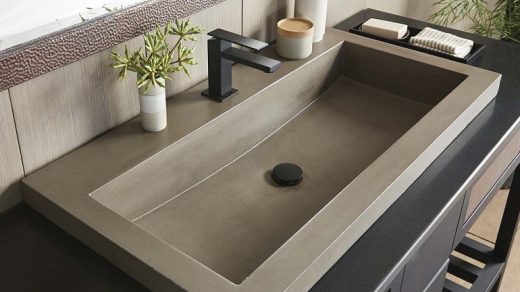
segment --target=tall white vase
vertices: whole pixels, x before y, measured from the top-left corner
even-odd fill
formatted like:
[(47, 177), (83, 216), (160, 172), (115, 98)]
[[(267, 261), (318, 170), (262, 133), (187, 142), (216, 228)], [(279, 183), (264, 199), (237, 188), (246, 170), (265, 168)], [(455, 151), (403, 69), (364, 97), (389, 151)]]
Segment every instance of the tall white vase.
[(167, 125), (166, 102), (166, 97), (165, 88), (158, 86), (151, 87), (145, 92), (143, 88), (139, 88), (140, 98), (140, 107), (142, 126), (146, 131), (153, 132), (157, 132), (163, 130)]
[(324, 35), (326, 26), (327, 6), (327, 0), (295, 0), (295, 7), (294, 11), (295, 17), (305, 18), (313, 22), (314, 28), (313, 42), (315, 43), (321, 41)]
[(286, 6), (285, 4), (286, 9), (286, 13), (285, 18), (294, 18), (295, 16), (294, 8), (295, 6), (295, 0), (285, 0)]

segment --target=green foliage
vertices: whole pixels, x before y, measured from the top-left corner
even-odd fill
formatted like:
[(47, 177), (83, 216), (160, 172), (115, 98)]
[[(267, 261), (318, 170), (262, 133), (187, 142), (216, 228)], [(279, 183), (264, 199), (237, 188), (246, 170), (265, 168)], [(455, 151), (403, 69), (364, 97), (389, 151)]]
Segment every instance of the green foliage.
[(488, 8), (488, 3), (484, 0), (439, 0), (433, 4), (439, 7), (438, 11), (431, 15), (430, 19), (436, 24), (446, 26), (465, 19), (469, 20), (470, 24), (469, 29), (477, 34), (489, 37), (498, 38), (516, 42), (520, 42), (520, 0), (498, 0), (493, 8)]
[[(110, 53), (114, 63), (109, 64), (113, 68), (119, 70), (119, 78), (124, 78), (128, 71), (137, 72), (137, 87), (142, 88), (146, 91), (152, 86), (158, 86), (165, 87), (165, 85), (161, 80), (168, 80), (172, 78), (168, 75), (177, 72), (182, 72), (191, 77), (187, 66), (197, 64), (193, 57), (194, 48), (185, 46), (183, 42), (190, 41), (195, 41), (197, 36), (202, 32), (202, 28), (195, 26), (190, 26), (190, 21), (176, 20), (174, 23), (170, 21), (162, 30), (158, 25), (153, 33), (146, 33), (144, 37), (145, 48), (144, 52), (140, 49), (130, 54), (126, 45), (124, 54), (120, 54), (116, 52)], [(167, 38), (169, 35), (178, 37), (174, 45), (171, 48)]]

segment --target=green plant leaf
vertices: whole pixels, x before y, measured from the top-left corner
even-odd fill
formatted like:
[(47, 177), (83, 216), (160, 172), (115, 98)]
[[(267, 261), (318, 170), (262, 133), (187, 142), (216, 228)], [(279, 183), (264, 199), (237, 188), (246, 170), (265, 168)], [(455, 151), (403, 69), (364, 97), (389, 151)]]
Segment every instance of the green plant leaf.
[(121, 79), (123, 79), (126, 75), (126, 71), (127, 73), (126, 66), (124, 69), (120, 70), (118, 77)]
[(430, 20), (436, 24), (443, 25), (449, 25), (461, 20), (465, 19), (469, 20), (469, 30), (478, 34), (489, 37), (498, 38), (502, 38), (516, 42), (520, 39), (520, 0), (498, 0), (495, 4), (493, 8), (488, 8), (488, 3), (484, 0), (438, 0), (434, 4), (437, 11), (430, 16)]
[[(193, 56), (195, 48), (185, 46), (183, 42), (196, 40), (196, 35), (198, 35), (204, 30), (196, 26), (191, 26), (189, 19), (185, 20), (176, 19), (173, 21), (169, 21), (162, 30), (158, 25), (152, 32), (143, 34), (144, 44), (144, 53), (141, 48), (131, 53), (126, 45), (122, 56), (116, 52), (111, 52), (110, 56), (113, 62), (109, 64), (112, 68), (119, 70), (118, 77), (124, 79), (128, 70), (137, 73), (137, 87), (142, 88), (146, 91), (152, 86), (158, 86), (165, 87), (165, 83), (163, 80), (171, 80), (171, 74), (178, 72), (182, 72), (186, 75), (191, 78), (187, 65), (196, 65), (197, 63)], [(168, 35), (176, 36), (175, 44), (171, 45), (167, 40)]]

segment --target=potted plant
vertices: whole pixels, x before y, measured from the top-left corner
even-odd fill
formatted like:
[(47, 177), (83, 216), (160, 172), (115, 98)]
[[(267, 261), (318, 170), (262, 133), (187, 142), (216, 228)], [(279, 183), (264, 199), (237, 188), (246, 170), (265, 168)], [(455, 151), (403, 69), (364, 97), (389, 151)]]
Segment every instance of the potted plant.
[(520, 0), (498, 0), (492, 8), (489, 8), (486, 0), (439, 0), (433, 4), (439, 8), (430, 18), (435, 24), (447, 26), (461, 20), (468, 19), (470, 24), (469, 28), (471, 31), (484, 36), (520, 43)]
[[(188, 47), (184, 45), (184, 41), (194, 41), (196, 36), (203, 30), (199, 27), (190, 25), (190, 21), (177, 20), (174, 22), (168, 22), (163, 29), (157, 26), (154, 32), (144, 34), (144, 38), (145, 48), (144, 52), (140, 49), (130, 54), (126, 45), (124, 54), (120, 54), (116, 52), (111, 53), (112, 60), (111, 67), (119, 70), (119, 78), (124, 78), (129, 70), (137, 74), (137, 87), (139, 91), (141, 118), (143, 128), (147, 131), (155, 132), (163, 130), (167, 125), (165, 84), (166, 80), (171, 80), (170, 75), (178, 72), (182, 72), (190, 77), (188, 66), (197, 64), (193, 57), (194, 48)], [(179, 37), (172, 47), (168, 42), (166, 37), (170, 35)]]

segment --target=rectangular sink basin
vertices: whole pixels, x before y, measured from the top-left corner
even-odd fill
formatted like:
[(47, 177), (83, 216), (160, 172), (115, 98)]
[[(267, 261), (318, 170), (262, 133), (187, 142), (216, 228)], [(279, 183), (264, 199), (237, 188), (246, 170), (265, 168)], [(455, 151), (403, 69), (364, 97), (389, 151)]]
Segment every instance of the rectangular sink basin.
[[(24, 179), (24, 191), (29, 204), (152, 290), (227, 291), (302, 291), (310, 288), (421, 174), (469, 123), (496, 95), (500, 81), (499, 74), (368, 39), (345, 32), (329, 29), (324, 40), (315, 46), (312, 57), (299, 61), (284, 61), (281, 69), (269, 75), (240, 65), (234, 66), (234, 84), (241, 92), (222, 103), (217, 103), (199, 96), (203, 83), (168, 101), (169, 127), (159, 134), (144, 133), (140, 128), (138, 118), (110, 132)], [(285, 162), (295, 163), (303, 170), (303, 182), (293, 187), (280, 187), (271, 178), (272, 167)], [(264, 54), (275, 56), (271, 49)]]

